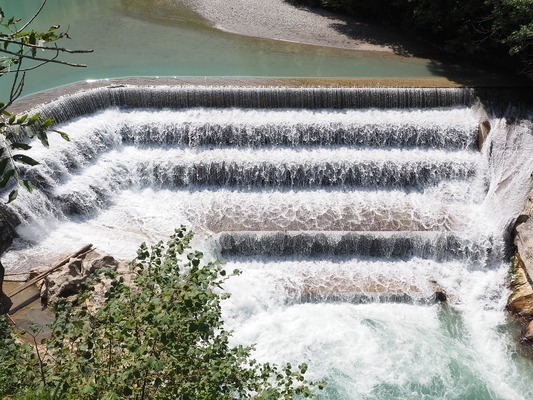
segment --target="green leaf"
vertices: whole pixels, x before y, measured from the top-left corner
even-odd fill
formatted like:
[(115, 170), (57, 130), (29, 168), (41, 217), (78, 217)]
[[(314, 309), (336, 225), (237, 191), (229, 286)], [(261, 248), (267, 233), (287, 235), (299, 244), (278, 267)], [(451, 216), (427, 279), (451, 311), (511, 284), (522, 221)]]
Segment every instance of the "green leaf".
[(40, 113), (37, 113), (35, 114), (30, 117), (29, 116), (28, 125), (32, 125), (33, 124), (39, 119), (40, 115)]
[(33, 182), (29, 180), (25, 180), (25, 179), (21, 181), (22, 186), (29, 192), (30, 192), (37, 187), (34, 182)]
[(28, 116), (28, 114), (23, 114), (22, 116), (17, 119), (17, 124), (21, 124), (25, 122)]
[(55, 119), (53, 117), (49, 117), (51, 118), (48, 118), (41, 123), (41, 127), (43, 130), (48, 128), (50, 126), (55, 122)]
[(8, 166), (10, 159), (7, 157), (1, 160), (0, 161), (0, 175), (4, 174), (5, 171), (7, 166)]
[(34, 166), (39, 164), (39, 162), (28, 156), (21, 154), (17, 154), (13, 156), (13, 160), (20, 163), (27, 165)]
[(23, 150), (28, 150), (32, 148), (31, 146), (26, 143), (19, 142), (15, 142), (10, 145), (11, 149), (16, 150), (14, 149)]
[(18, 194), (18, 190), (14, 189), (16, 190), (11, 191), (9, 195), (7, 204), (11, 203), (13, 201), (17, 198)]
[(69, 135), (65, 132), (57, 130), (51, 130), (54, 132), (59, 134), (62, 138), (63, 139), (66, 141), (70, 141), (70, 139)]
[(5, 187), (9, 181), (14, 175), (15, 172), (12, 168), (10, 171), (9, 169), (6, 173), (2, 174), (2, 177), (0, 181), (0, 189), (6, 188)]
[(45, 131), (44, 130), (39, 132), (38, 133), (37, 135), (39, 139), (44, 147), (49, 147), (48, 137)]

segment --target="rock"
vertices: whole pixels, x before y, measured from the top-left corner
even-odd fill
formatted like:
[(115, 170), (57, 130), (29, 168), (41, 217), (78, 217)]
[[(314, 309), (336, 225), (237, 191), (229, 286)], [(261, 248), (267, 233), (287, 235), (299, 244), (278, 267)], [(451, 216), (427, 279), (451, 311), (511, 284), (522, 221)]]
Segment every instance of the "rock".
[(486, 121), (481, 122), (479, 126), (478, 139), (478, 150), (479, 148), (480, 152), (490, 132), (491, 128), (490, 122), (486, 120)]
[(507, 310), (519, 317), (523, 321), (527, 322), (522, 331), (522, 342), (533, 345), (533, 303), (533, 218), (533, 192), (531, 192), (528, 197), (525, 207), (515, 221), (513, 230), (514, 236), (514, 244), (516, 248), (511, 276), (511, 287), (512, 291), (507, 303)]
[(516, 247), (517, 253), (525, 271), (529, 277), (533, 277), (533, 221), (531, 217), (533, 214), (533, 193), (530, 194), (523, 210), (515, 222), (514, 231), (515, 236), (514, 239), (514, 244)]
[(430, 283), (431, 286), (434, 294), (433, 300), (436, 302), (447, 302), (448, 300), (448, 295), (445, 289), (441, 286), (434, 280), (431, 280)]
[(520, 254), (517, 252), (513, 260), (513, 265), (511, 283), (512, 292), (508, 299), (507, 306), (508, 311), (522, 318), (533, 319), (533, 288), (529, 280), (528, 275), (524, 267)]
[(521, 317), (526, 318), (533, 318), (533, 295), (525, 296), (518, 298), (507, 305), (507, 310)]
[(438, 302), (446, 302), (447, 300), (447, 295), (446, 291), (442, 290), (437, 290), (435, 293), (435, 300)]
[(0, 293), (0, 315), (3, 315), (8, 313), (11, 308), (13, 304), (11, 300), (5, 293), (1, 292)]
[[(0, 256), (8, 249), (16, 235), (14, 230), (12, 226), (12, 221), (10, 221), (7, 213), (0, 207)], [(5, 270), (3, 266), (0, 261), (0, 315), (6, 314), (12, 306), (12, 303), (10, 299), (3, 291), (3, 286), (4, 276)]]
[(0, 315), (7, 314), (12, 306), (12, 302), (10, 298), (2, 291), (3, 286), (4, 276), (5, 270), (3, 266), (0, 261)]
[(4, 205), (0, 204), (0, 256), (7, 250), (16, 236), (15, 227), (20, 224), (20, 220), (13, 213), (6, 209)]
[(533, 321), (530, 321), (524, 328), (522, 331), (521, 338), (522, 341), (525, 342), (529, 344), (533, 344)]
[[(44, 281), (41, 290), (41, 298), (43, 302), (49, 305), (53, 304), (61, 298), (67, 299), (68, 301), (75, 302), (82, 285), (92, 273), (99, 269), (105, 268), (109, 268), (123, 273), (128, 270), (128, 262), (117, 260), (111, 256), (99, 252), (95, 250), (86, 254), (81, 257), (72, 259), (63, 267), (47, 276)], [(105, 291), (105, 286), (100, 290), (96, 290), (97, 295), (103, 300), (103, 295)]]

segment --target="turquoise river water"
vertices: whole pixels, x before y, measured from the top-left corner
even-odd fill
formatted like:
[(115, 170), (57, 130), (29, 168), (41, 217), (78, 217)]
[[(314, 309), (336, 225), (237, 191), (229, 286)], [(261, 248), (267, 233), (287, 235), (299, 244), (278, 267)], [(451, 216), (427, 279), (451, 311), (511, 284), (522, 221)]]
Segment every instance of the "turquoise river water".
[[(64, 57), (68, 61), (88, 64), (87, 68), (82, 69), (53, 65), (46, 66), (37, 73), (28, 76), (25, 94), (84, 80), (133, 76), (249, 76), (312, 77), (430, 77), (437, 73), (431, 66), (428, 60), (402, 57), (382, 52), (352, 51), (247, 37), (215, 30), (189, 11), (177, 7), (163, 17), (159, 15), (162, 11), (148, 7), (139, 10), (138, 3), (151, 3), (132, 0), (50, 0), (37, 21), (37, 27), (45, 28), (57, 23), (64, 29), (70, 24), (69, 35), (73, 38), (62, 43), (69, 48), (82, 48), (95, 50), (93, 54)], [(2, 6), (7, 16), (29, 17), (38, 7), (42, 0), (3, 0)], [(2, 82), (1, 91), (5, 90), (6, 83)]]

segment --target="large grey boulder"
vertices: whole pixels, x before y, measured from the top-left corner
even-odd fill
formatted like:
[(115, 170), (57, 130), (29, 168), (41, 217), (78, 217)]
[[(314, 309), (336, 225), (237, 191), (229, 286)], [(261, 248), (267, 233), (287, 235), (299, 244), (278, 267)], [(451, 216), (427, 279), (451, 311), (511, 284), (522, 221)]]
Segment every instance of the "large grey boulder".
[[(44, 280), (41, 290), (41, 298), (44, 303), (50, 305), (55, 303), (60, 299), (65, 299), (68, 301), (75, 302), (83, 283), (96, 271), (103, 268), (108, 268), (123, 274), (127, 272), (129, 263), (125, 261), (118, 260), (109, 255), (94, 250), (76, 258), (72, 258), (64, 266), (47, 276)], [(105, 289), (102, 285), (97, 285), (99, 286), (95, 292), (95, 297), (100, 297), (102, 301)]]

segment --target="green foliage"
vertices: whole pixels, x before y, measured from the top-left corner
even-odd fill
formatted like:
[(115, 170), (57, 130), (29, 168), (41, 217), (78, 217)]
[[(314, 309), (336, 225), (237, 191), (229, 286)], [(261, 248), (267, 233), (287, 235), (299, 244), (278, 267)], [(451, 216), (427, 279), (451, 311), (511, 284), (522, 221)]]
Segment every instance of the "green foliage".
[(476, 56), (490, 62), (503, 62), (514, 65), (514, 57), (519, 57), (521, 72), (533, 79), (533, 0), (467, 0), (463, 1), (449, 0), (286, 0), (294, 4), (322, 7), (357, 17), (370, 18), (384, 23), (398, 26), (437, 45), (450, 54)]
[[(24, 178), (24, 172), (25, 168), (31, 167), (39, 164), (39, 162), (25, 154), (21, 153), (32, 148), (26, 141), (36, 136), (44, 146), (48, 147), (48, 141), (47, 130), (55, 121), (51, 118), (39, 122), (40, 113), (37, 113), (30, 116), (28, 114), (16, 115), (11, 113), (4, 109), (0, 118), (0, 190), (10, 186), (16, 186), (10, 192), (8, 196), (8, 202), (15, 200), (18, 194), (18, 188), (21, 187), (31, 192), (35, 187), (34, 183), (29, 180)], [(69, 136), (63, 132), (51, 130), (58, 133), (67, 141)], [(0, 103), (0, 108), (4, 107), (4, 103)]]
[[(204, 263), (202, 253), (190, 249), (192, 234), (183, 227), (174, 233), (166, 245), (160, 242), (149, 249), (143, 244), (138, 251), (138, 257), (131, 265), (131, 280), (118, 275), (113, 271), (105, 271), (78, 297), (78, 306), (65, 302), (55, 306), (56, 319), (52, 325), (52, 336), (46, 343), (44, 353), (38, 354), (39, 386), (31, 389), (46, 389), (58, 398), (77, 399), (232, 399), (238, 398), (290, 399), (296, 396), (313, 397), (312, 385), (305, 380), (306, 364), (293, 368), (290, 364), (280, 367), (268, 363), (262, 364), (251, 358), (253, 347), (229, 346), (230, 332), (225, 330), (221, 314), (221, 301), (230, 296), (222, 290), (224, 282), (239, 271), (227, 273), (220, 261)], [(95, 305), (93, 293), (94, 282), (107, 280), (107, 290), (102, 304)], [(32, 374), (36, 376), (35, 357), (31, 359)], [(14, 385), (21, 377), (17, 375), (11, 379)], [(16, 354), (9, 357), (20, 357)]]
[(494, 2), (491, 19), (492, 24), (491, 29), (494, 39), (503, 44), (509, 49), (510, 54), (519, 56), (523, 60), (524, 72), (533, 76), (533, 1), (529, 0), (501, 0)]
[(4, 399), (16, 394), (23, 397), (27, 388), (28, 390), (38, 379), (38, 358), (29, 345), (21, 341), (14, 333), (11, 328), (7, 323), (5, 318), (0, 318), (0, 398)]
[[(60, 40), (69, 38), (67, 32), (62, 32), (59, 25), (52, 25), (47, 30), (42, 32), (31, 29), (31, 25), (46, 4), (44, 0), (40, 8), (36, 11), (35, 15), (26, 22), (14, 17), (6, 18), (4, 10), (0, 7), (0, 77), (11, 80), (11, 89), (0, 104), (0, 191), (9, 187), (8, 202), (16, 200), (20, 186), (29, 191), (34, 188), (34, 184), (23, 177), (26, 168), (38, 165), (37, 161), (21, 153), (32, 148), (25, 141), (37, 137), (44, 146), (48, 146), (47, 131), (54, 122), (53, 118), (41, 120), (39, 113), (31, 115), (27, 114), (17, 115), (9, 112), (9, 108), (17, 98), (21, 96), (24, 86), (26, 73), (34, 70), (48, 63), (62, 64), (77, 67), (83, 67), (84, 65), (71, 63), (58, 59), (62, 53), (85, 53), (91, 50), (71, 50), (57, 46)], [(67, 140), (68, 136), (63, 132), (55, 131)]]

